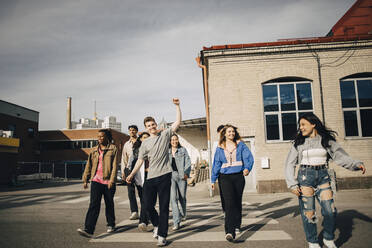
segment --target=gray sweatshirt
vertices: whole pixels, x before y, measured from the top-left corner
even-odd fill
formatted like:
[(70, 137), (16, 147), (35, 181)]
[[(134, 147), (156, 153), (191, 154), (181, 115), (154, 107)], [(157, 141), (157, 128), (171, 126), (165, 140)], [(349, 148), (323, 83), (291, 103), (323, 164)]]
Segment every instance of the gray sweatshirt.
[[(311, 149), (323, 148), (321, 144), (321, 137), (322, 136), (318, 135), (313, 138), (306, 138), (303, 145), (298, 145), (296, 149), (293, 144), (287, 157), (285, 167), (285, 172), (286, 182), (289, 189), (298, 185), (298, 182), (295, 176), (295, 168), (298, 163), (302, 160), (302, 152), (306, 150)], [(352, 159), (338, 143), (334, 141), (330, 140), (329, 143), (330, 147), (326, 148), (328, 154), (331, 160), (336, 163), (336, 164), (352, 171), (359, 170), (358, 166), (364, 163), (360, 162), (362, 161)]]

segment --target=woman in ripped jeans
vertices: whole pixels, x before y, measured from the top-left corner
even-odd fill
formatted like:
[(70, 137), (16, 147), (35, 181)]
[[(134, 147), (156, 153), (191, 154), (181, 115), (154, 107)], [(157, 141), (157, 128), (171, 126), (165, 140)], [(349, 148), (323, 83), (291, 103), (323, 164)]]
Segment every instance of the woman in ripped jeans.
[[(287, 185), (292, 193), (298, 196), (300, 209), (306, 238), (310, 248), (320, 248), (318, 241), (315, 207), (315, 198), (319, 201), (323, 218), (323, 243), (329, 248), (333, 248), (337, 247), (334, 242), (334, 235), (337, 210), (334, 205), (333, 194), (330, 184), (331, 179), (328, 173), (328, 159), (330, 159), (338, 165), (353, 171), (362, 170), (363, 175), (366, 170), (362, 162), (351, 158), (340, 146), (336, 141), (335, 136), (336, 132), (326, 128), (316, 115), (312, 113), (305, 113), (298, 120), (299, 128), (290, 151), (286, 160), (285, 173)], [(295, 177), (295, 168), (298, 163), (300, 166), (297, 179)]]

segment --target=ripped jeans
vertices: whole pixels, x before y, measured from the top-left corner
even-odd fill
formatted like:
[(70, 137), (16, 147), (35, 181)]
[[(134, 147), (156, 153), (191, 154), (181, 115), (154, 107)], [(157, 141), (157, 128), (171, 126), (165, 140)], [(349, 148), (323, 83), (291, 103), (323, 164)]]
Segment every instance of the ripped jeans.
[(323, 234), (324, 239), (329, 240), (333, 240), (334, 236), (337, 210), (334, 205), (333, 194), (330, 184), (331, 179), (326, 168), (317, 170), (313, 168), (300, 167), (297, 178), (302, 192), (299, 198), (299, 205), (306, 237), (307, 241), (313, 243), (318, 243), (317, 228), (317, 221), (315, 203), (315, 199), (318, 201), (321, 207), (321, 213), (323, 217), (323, 221), (322, 225), (324, 229)]

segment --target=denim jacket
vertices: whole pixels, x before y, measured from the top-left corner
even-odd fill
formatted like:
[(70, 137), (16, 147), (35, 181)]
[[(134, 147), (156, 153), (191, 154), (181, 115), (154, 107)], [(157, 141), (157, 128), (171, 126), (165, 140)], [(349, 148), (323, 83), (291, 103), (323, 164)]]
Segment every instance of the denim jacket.
[[(295, 169), (296, 165), (302, 161), (302, 152), (305, 150), (317, 148), (323, 148), (321, 142), (322, 136), (318, 135), (313, 138), (306, 138), (304, 144), (298, 145), (296, 149), (293, 144), (287, 157), (285, 167), (285, 173), (286, 181), (288, 188), (294, 187), (299, 184), (295, 177)], [(363, 163), (350, 157), (346, 152), (336, 141), (330, 140), (329, 143), (330, 147), (325, 148), (327, 152), (330, 159), (338, 165), (346, 169), (354, 171), (359, 169), (358, 166)]]
[[(181, 179), (183, 179), (185, 174), (189, 177), (190, 176), (191, 166), (191, 161), (189, 155), (187, 151), (184, 147), (179, 147), (181, 148), (177, 148), (177, 150), (175, 154), (175, 160), (180, 180)], [(169, 148), (169, 158), (171, 162), (172, 160), (172, 148)]]

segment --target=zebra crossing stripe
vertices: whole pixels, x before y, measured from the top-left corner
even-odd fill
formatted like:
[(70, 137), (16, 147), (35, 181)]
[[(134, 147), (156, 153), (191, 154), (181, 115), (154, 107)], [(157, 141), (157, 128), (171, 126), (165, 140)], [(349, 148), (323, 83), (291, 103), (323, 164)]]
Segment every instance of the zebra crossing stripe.
[[(182, 232), (180, 228), (180, 231), (171, 233), (168, 235), (167, 240), (173, 242), (216, 242), (225, 241), (225, 232), (222, 231), (216, 232), (203, 231), (199, 232)], [(151, 233), (144, 233), (124, 232), (119, 233), (109, 234), (104, 234), (95, 238), (90, 240), (90, 242), (151, 242), (155, 243), (157, 241), (153, 238)], [(292, 240), (292, 238), (289, 234), (284, 231), (280, 230), (273, 230), (271, 231), (246, 231), (236, 237), (237, 240), (242, 242), (253, 241), (259, 241), (282, 240)]]
[(89, 200), (90, 196), (84, 196), (86, 197), (81, 197), (76, 199), (63, 201), (61, 203), (69, 204), (74, 203), (78, 203)]

